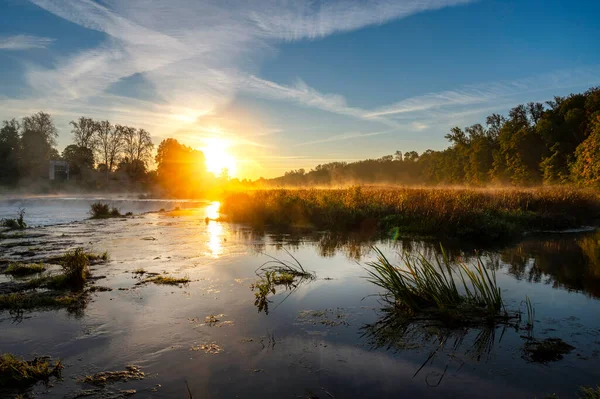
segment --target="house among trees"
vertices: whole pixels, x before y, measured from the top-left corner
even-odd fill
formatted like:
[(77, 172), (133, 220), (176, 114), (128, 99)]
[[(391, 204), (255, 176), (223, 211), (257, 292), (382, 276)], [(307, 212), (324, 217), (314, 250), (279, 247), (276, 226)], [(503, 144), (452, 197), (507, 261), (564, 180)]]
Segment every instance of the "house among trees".
[(60, 160), (49, 160), (49, 180), (69, 180), (70, 175), (70, 171), (69, 162)]

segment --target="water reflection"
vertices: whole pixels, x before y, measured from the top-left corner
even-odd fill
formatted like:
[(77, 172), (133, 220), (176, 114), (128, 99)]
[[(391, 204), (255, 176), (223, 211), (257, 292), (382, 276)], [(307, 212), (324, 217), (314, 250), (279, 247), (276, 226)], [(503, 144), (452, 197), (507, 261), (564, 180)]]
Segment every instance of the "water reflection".
[[(494, 270), (504, 271), (518, 279), (534, 283), (551, 284), (554, 288), (580, 292), (596, 298), (600, 298), (600, 231), (593, 232), (528, 236), (517, 244), (495, 250), (478, 251), (471, 247), (463, 248), (443, 243), (444, 250), (451, 262), (460, 258), (468, 261), (477, 256), (481, 256), (487, 267)], [(361, 234), (322, 232), (279, 232), (257, 231), (237, 227), (234, 232), (239, 238), (247, 242), (251, 251), (257, 254), (263, 253), (269, 246), (278, 249), (287, 248), (295, 251), (314, 247), (321, 257), (329, 258), (341, 253), (350, 260), (359, 262), (369, 255), (373, 246), (384, 248), (389, 251), (415, 253), (421, 254), (430, 260), (440, 255), (441, 242), (404, 239), (394, 240), (366, 234)]]
[(209, 221), (207, 228), (209, 239), (207, 244), (210, 254), (214, 258), (218, 258), (223, 252), (223, 243), (224, 229), (222, 223), (214, 221)]
[(583, 292), (594, 298), (600, 298), (600, 231), (576, 235), (565, 235), (555, 236), (543, 239), (531, 237), (512, 247), (501, 250), (498, 254), (490, 254), (490, 267), (506, 267), (508, 272), (516, 278), (530, 282), (549, 284), (556, 288), (560, 288), (572, 291)]

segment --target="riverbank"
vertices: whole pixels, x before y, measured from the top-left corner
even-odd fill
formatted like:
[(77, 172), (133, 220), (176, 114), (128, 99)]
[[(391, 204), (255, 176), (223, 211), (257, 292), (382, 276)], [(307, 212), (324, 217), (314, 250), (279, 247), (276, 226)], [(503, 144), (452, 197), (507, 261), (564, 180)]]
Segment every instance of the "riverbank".
[(255, 228), (273, 227), (278, 228), (301, 227), (339, 231), (374, 230), (395, 236), (414, 236), (481, 241), (514, 238), (531, 231), (557, 230), (596, 225), (600, 219), (600, 196), (597, 192), (568, 188), (507, 189), (429, 188), (365, 188), (358, 187), (347, 189), (277, 189), (227, 193), (221, 201), (221, 212), (226, 220), (237, 223), (246, 223)]

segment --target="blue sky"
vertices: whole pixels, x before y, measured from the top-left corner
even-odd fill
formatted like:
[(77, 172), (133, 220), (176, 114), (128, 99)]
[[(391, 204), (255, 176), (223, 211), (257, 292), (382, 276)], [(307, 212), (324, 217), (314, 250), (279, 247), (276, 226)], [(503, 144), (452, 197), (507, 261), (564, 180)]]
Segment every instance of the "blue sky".
[(328, 161), (378, 157), (399, 151), (441, 149), (447, 145), (443, 137), (451, 127), (481, 122), (492, 112), (506, 113), (514, 105), (530, 101), (543, 101), (600, 84), (600, 23), (600, 1), (403, 0), (284, 1), (266, 0), (191, 1), (103, 0), (0, 0), (0, 119), (18, 118), (40, 110), (52, 113), (60, 133), (59, 149), (70, 143), (69, 121), (83, 115), (148, 129), (156, 142), (170, 136), (196, 148), (203, 148), (208, 139), (222, 138), (238, 161), (239, 177), (277, 176), (290, 169), (309, 168)]

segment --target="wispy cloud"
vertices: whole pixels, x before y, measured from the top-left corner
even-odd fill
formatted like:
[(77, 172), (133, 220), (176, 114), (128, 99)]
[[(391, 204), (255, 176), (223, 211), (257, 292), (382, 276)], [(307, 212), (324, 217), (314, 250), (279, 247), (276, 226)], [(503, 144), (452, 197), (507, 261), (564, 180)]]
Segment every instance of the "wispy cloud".
[(342, 141), (351, 139), (368, 137), (373, 136), (377, 136), (391, 133), (397, 130), (395, 129), (388, 130), (362, 133), (363, 132), (350, 132), (338, 134), (321, 139), (314, 140), (300, 143), (295, 146), (303, 146), (310, 145), (319, 144), (338, 141)]
[(45, 48), (49, 46), (55, 40), (47, 37), (43, 37), (28, 35), (14, 35), (16, 36), (0, 37), (0, 50), (23, 50), (41, 48)]
[[(295, 86), (289, 88), (254, 77), (262, 60), (283, 40), (312, 39), (382, 23), (424, 11), (467, 3), (472, 0), (379, 0), (368, 2), (360, 0), (338, 0), (323, 2), (308, 0), (285, 2), (274, 0), (236, 0), (228, 2), (203, 2), (188, 0), (152, 1), (138, 0), (97, 2), (90, 0), (30, 0), (35, 4), (53, 14), (83, 27), (105, 33), (108, 39), (100, 45), (56, 60), (54, 67), (30, 66), (26, 69), (26, 78), (33, 92), (32, 98), (45, 99), (47, 103), (64, 104), (73, 101), (111, 108), (111, 101), (105, 90), (136, 74), (142, 74), (165, 102), (145, 109), (152, 112), (159, 106), (162, 112), (185, 115), (185, 119), (195, 119), (214, 112), (231, 101), (240, 90), (246, 89), (277, 98), (283, 97), (309, 106), (351, 116), (360, 116), (361, 111), (346, 106), (343, 96), (323, 95), (299, 81)], [(29, 46), (44, 44), (43, 40), (28, 40)]]
[(405, 113), (412, 116), (421, 112), (467, 105), (484, 104), (504, 98), (545, 90), (591, 85), (600, 82), (600, 66), (581, 68), (551, 72), (532, 77), (508, 81), (491, 82), (474, 85), (468, 85), (456, 90), (437, 92), (411, 98), (368, 112), (363, 116), (369, 118), (378, 118), (385, 117), (402, 118)]

